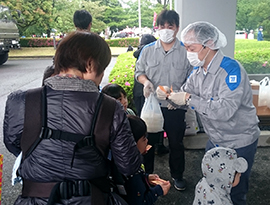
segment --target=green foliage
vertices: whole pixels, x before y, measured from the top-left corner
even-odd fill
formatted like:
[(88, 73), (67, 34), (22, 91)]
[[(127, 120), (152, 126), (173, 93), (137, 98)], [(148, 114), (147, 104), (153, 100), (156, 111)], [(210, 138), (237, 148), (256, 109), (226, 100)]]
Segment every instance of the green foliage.
[(257, 6), (254, 6), (252, 11), (251, 14), (252, 17), (257, 19), (257, 29), (259, 26), (263, 26), (264, 32), (263, 30), (264, 36), (264, 38), (269, 38), (270, 34), (270, 23), (269, 21), (270, 17), (270, 13), (269, 0), (256, 0), (258, 1), (256, 5)]
[(258, 17), (253, 17), (251, 13), (252, 13), (253, 9), (256, 7), (257, 3), (258, 0), (238, 0), (237, 2), (237, 6), (236, 25), (236, 29), (239, 30), (244, 30), (248, 31), (251, 30), (255, 30), (257, 27), (258, 29), (257, 24), (259, 21)]
[[(91, 14), (93, 18), (92, 31), (98, 33), (105, 29), (107, 27), (103, 20), (104, 13), (106, 8), (106, 6), (101, 5), (100, 1), (93, 2), (86, 0), (72, 0), (74, 1), (66, 0), (37, 0), (33, 1), (23, 0), (9, 0), (6, 2), (0, 2), (1, 4), (6, 5), (13, 11), (13, 15), (18, 23), (18, 27), (21, 35), (27, 36), (31, 36), (32, 34), (41, 35), (44, 33), (48, 34), (49, 38), (52, 29), (56, 29), (58, 32), (67, 33), (73, 30), (75, 30), (73, 22), (73, 15), (75, 11), (80, 9), (84, 9), (88, 10)], [(16, 10), (19, 10), (22, 14), (21, 18), (16, 14)]]
[[(11, 10), (13, 15), (16, 19), (20, 33), (23, 34), (29, 27), (33, 27), (35, 26), (42, 29), (42, 30), (45, 34), (47, 30), (50, 30), (49, 24), (53, 21), (52, 14), (53, 9), (52, 6), (52, 2), (49, 0), (37, 0), (33, 1), (23, 0), (10, 0), (3, 2), (1, 1), (0, 3), (5, 5), (9, 7)], [(23, 17), (19, 17), (16, 12), (16, 9), (20, 11)]]
[(259, 26), (263, 26), (264, 30), (264, 37), (269, 38), (270, 38), (270, 20), (269, 22), (270, 17), (270, 13), (269, 0), (238, 0), (237, 3), (236, 27), (236, 29), (241, 30), (247, 30), (245, 31), (254, 30), (256, 35), (257, 34), (257, 30)]
[(134, 74), (136, 58), (133, 57), (133, 52), (128, 52), (118, 56), (116, 63), (113, 69), (110, 74), (109, 78), (109, 82), (117, 84), (123, 87), (127, 94), (127, 98), (129, 103), (129, 107), (134, 110), (133, 97), (133, 91), (132, 91), (134, 84)]
[(108, 26), (112, 29), (110, 30), (116, 30), (116, 28), (120, 29), (120, 30), (126, 27), (126, 25), (122, 25), (122, 23), (121, 23), (126, 17), (123, 9), (120, 5), (115, 2), (116, 3), (109, 6), (107, 6), (103, 20), (106, 24)]
[(246, 40), (248, 39), (236, 39), (235, 44), (235, 59), (239, 61), (243, 66), (246, 70), (248, 74), (263, 74), (270, 73), (270, 67), (269, 63), (270, 63), (269, 59), (270, 53), (270, 42), (268, 41)]
[[(159, 13), (162, 11), (163, 7), (161, 4), (157, 4), (153, 5), (150, 1), (141, 1), (141, 22), (142, 28), (145, 27), (153, 28), (153, 20), (154, 12)], [(138, 13), (138, 5), (137, 1), (134, 5), (131, 1), (127, 3), (129, 6), (130, 7), (125, 9), (125, 13), (128, 13), (129, 15), (129, 19), (127, 19), (127, 25), (131, 26), (129, 27), (138, 26), (138, 18), (139, 20)]]
[[(40, 44), (40, 47), (52, 47), (54, 46), (53, 42), (53, 38), (36, 38), (28, 37), (26, 38), (21, 38), (20, 41), (21, 47), (39, 47)], [(106, 40), (106, 41), (110, 47), (127, 47), (130, 45), (134, 47), (137, 47), (139, 44), (139, 38), (120, 38), (116, 39)], [(55, 39), (57, 43), (60, 39)]]
[(116, 39), (106, 40), (106, 41), (110, 47), (128, 47), (130, 45), (134, 47), (137, 47), (139, 44), (139, 38), (118, 38), (120, 39)]

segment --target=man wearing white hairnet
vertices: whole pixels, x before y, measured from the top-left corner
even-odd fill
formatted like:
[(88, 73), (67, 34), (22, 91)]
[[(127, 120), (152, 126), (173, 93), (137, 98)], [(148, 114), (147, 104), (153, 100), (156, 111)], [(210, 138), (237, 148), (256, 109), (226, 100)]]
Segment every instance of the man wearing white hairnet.
[(202, 122), (205, 131), (209, 137), (206, 147), (206, 151), (216, 146), (229, 147), (235, 149), (239, 156), (245, 158), (248, 163), (248, 170), (242, 174), (240, 183), (232, 189), (231, 196), (234, 205), (242, 205), (246, 204), (246, 194), (248, 191), (248, 182), (256, 151), (257, 144), (260, 133), (258, 126), (259, 121), (256, 114), (256, 109), (252, 102), (252, 91), (246, 71), (239, 62), (223, 55), (222, 51), (218, 49), (226, 46), (227, 42), (225, 35), (214, 26), (207, 22), (196, 22), (187, 26), (181, 33), (181, 39), (185, 46), (187, 51), (187, 57), (194, 68), (193, 72), (181, 89), (183, 92), (173, 93), (167, 98), (180, 105), (187, 104), (198, 113)]

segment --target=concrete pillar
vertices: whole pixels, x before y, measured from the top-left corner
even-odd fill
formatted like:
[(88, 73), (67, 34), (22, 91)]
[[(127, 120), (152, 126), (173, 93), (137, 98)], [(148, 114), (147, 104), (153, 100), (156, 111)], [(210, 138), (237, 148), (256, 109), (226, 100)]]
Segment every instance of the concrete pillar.
[(227, 42), (228, 42), (226, 47), (222, 49), (225, 55), (232, 57), (234, 57), (235, 36), (236, 14), (236, 10), (237, 0), (228, 0), (230, 1), (222, 0), (175, 0), (175, 11), (179, 14), (180, 20), (180, 27), (178, 37), (180, 40), (180, 34), (183, 28), (185, 28), (187, 25), (196, 21), (207, 21), (211, 23), (221, 30), (220, 31), (224, 33), (227, 38)]

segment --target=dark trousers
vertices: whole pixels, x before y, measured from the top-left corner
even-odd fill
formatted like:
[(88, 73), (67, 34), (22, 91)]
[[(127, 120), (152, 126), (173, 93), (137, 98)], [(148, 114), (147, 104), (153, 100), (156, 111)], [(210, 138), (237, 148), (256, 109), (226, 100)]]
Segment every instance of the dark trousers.
[[(169, 151), (170, 149), (169, 158), (169, 165), (172, 178), (178, 179), (183, 177), (183, 173), (185, 169), (185, 158), (183, 140), (184, 135), (186, 126), (185, 117), (185, 110), (179, 109), (173, 110), (169, 110), (166, 108), (161, 108), (163, 114), (164, 120), (164, 130), (166, 131), (169, 143)], [(146, 173), (153, 173), (155, 151), (152, 147), (144, 157), (144, 164), (146, 169)], [(162, 132), (158, 133), (148, 133), (148, 143), (152, 145), (151, 143), (158, 144), (159, 136), (164, 133)], [(147, 170), (151, 171), (153, 172), (147, 172)]]
[[(248, 169), (243, 173), (241, 175), (240, 181), (238, 185), (232, 188), (231, 193), (230, 195), (234, 205), (246, 205), (246, 195), (248, 191), (249, 181), (249, 179), (251, 171), (252, 166), (253, 166), (255, 154), (256, 153), (258, 140), (257, 140), (252, 144), (241, 148), (235, 149), (237, 153), (238, 157), (242, 157), (245, 158), (248, 163)], [(206, 147), (206, 151), (214, 147), (213, 143), (208, 140)]]
[(168, 108), (162, 108), (162, 112), (164, 117), (164, 130), (166, 131), (169, 143), (169, 151), (170, 149), (169, 158), (169, 162), (170, 170), (172, 178), (177, 179), (179, 179), (183, 177), (183, 173), (185, 169), (185, 155), (184, 150), (183, 139), (186, 127), (185, 116), (186, 111), (181, 109), (171, 110), (166, 109)]
[(154, 170), (154, 166), (155, 150), (155, 145), (160, 142), (159, 141), (160, 137), (162, 137), (164, 133), (165, 132), (160, 132), (156, 133), (148, 133), (148, 144), (152, 146), (152, 148), (146, 153), (148, 154), (143, 155), (144, 161), (145, 172), (149, 174), (152, 174)]

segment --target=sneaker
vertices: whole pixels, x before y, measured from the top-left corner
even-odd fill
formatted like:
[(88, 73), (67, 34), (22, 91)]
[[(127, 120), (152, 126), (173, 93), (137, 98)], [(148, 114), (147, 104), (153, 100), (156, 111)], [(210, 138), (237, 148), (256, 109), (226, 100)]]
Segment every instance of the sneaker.
[(186, 180), (182, 178), (183, 179), (173, 179), (174, 183), (174, 186), (176, 190), (183, 191), (186, 189)]

